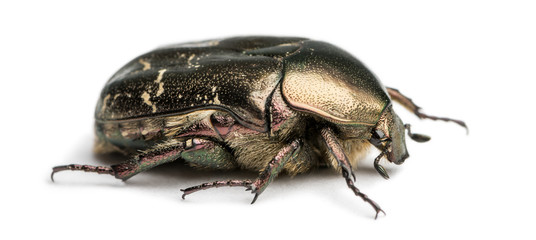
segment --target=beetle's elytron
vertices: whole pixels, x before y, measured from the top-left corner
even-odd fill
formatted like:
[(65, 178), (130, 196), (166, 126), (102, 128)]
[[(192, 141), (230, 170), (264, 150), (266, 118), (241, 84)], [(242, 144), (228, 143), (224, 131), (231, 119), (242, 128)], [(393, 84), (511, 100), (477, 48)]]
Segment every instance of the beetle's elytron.
[(279, 173), (298, 174), (319, 166), (327, 166), (341, 171), (349, 188), (375, 209), (377, 215), (384, 210), (354, 186), (355, 177), (352, 168), (372, 145), (381, 151), (374, 162), (375, 169), (385, 178), (389, 177), (379, 162), (382, 158), (399, 165), (408, 157), (404, 136), (407, 129), (410, 138), (421, 142), (429, 140), (427, 136), (411, 133), (408, 124), (404, 125), (392, 109), (392, 100), (397, 101), (421, 118), (452, 121), (466, 127), (462, 121), (425, 115), (411, 100), (393, 88), (385, 88), (361, 62), (347, 52), (328, 43), (301, 38), (279, 37), (238, 37), (168, 46), (140, 56), (121, 68), (106, 84), (99, 98), (95, 113), (96, 153), (119, 152), (131, 156), (130, 160), (111, 166), (68, 165), (53, 167), (53, 173), (65, 170), (78, 170), (109, 174), (124, 180), (158, 165), (181, 159), (195, 168), (226, 169), (243, 169), (261, 172), (256, 180), (217, 181), (183, 189), (183, 197), (199, 190), (223, 186), (242, 186), (255, 194), (253, 203)]

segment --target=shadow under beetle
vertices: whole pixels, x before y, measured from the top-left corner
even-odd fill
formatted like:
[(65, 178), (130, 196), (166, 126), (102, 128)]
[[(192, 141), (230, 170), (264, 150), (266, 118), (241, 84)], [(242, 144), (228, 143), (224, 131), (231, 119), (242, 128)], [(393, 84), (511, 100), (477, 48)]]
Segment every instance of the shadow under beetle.
[(392, 109), (392, 101), (398, 102), (422, 119), (452, 121), (466, 128), (463, 121), (426, 115), (420, 112), (420, 108), (396, 89), (384, 87), (360, 61), (345, 51), (328, 43), (301, 38), (283, 37), (258, 37), (252, 36), (179, 44), (160, 48), (140, 56), (124, 66), (107, 82), (98, 101), (95, 114), (96, 153), (119, 152), (132, 157), (127, 161), (111, 166), (69, 165), (53, 167), (52, 174), (65, 170), (78, 170), (108, 174), (124, 180), (158, 165), (181, 159), (193, 167), (211, 169), (243, 169), (261, 172), (257, 179), (217, 181), (183, 189), (183, 197), (197, 191), (222, 186), (243, 187), (255, 194), (252, 204), (280, 172), (292, 175), (302, 173), (319, 166), (328, 166), (340, 171), (350, 189), (374, 208), (377, 217), (380, 212), (384, 213), (380, 206), (354, 186), (355, 177), (352, 168), (372, 145), (380, 151), (373, 164), (381, 176), (388, 178), (387, 171), (378, 163), (383, 157), (394, 164), (402, 164), (408, 156), (405, 141), (405, 131), (414, 141), (423, 142), (430, 140), (427, 136), (411, 133), (409, 125), (402, 122)]

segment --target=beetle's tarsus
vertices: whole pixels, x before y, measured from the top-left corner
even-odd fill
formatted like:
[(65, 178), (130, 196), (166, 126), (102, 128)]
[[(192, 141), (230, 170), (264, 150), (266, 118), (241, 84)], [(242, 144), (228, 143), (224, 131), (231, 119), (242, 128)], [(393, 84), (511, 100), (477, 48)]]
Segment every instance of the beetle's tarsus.
[(198, 185), (179, 190), (183, 192), (182, 198), (185, 199), (185, 196), (201, 190), (204, 190), (212, 188), (216, 188), (225, 186), (234, 187), (246, 187), (246, 191), (247, 190), (251, 188), (252, 181), (250, 180), (229, 180), (225, 181), (218, 181), (207, 183), (205, 183)]
[(54, 177), (55, 173), (62, 171), (69, 170), (74, 171), (95, 172), (99, 174), (108, 174), (114, 176), (115, 176), (115, 172), (114, 171), (111, 167), (101, 166), (82, 165), (76, 164), (71, 164), (69, 165), (64, 165), (53, 167), (51, 175), (51, 179), (53, 183), (54, 181)]
[(360, 191), (354, 184), (348, 176), (348, 175), (343, 174), (344, 178), (345, 177), (348, 187), (353, 191), (356, 196), (358, 196), (364, 201), (370, 204), (376, 212), (375, 219), (377, 219), (379, 212), (381, 212), (385, 214), (383, 215), (387, 215), (385, 213), (378, 204), (372, 200), (365, 194)]

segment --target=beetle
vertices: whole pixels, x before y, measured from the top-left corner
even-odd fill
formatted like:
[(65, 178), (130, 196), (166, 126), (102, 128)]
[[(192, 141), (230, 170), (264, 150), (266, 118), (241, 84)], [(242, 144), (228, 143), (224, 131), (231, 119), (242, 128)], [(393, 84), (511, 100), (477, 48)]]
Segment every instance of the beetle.
[(101, 93), (95, 111), (95, 153), (119, 152), (131, 158), (113, 166), (97, 166), (73, 164), (54, 167), (51, 176), (62, 170), (79, 170), (111, 175), (123, 180), (159, 165), (181, 159), (194, 168), (227, 170), (240, 169), (260, 172), (256, 179), (217, 181), (182, 189), (183, 197), (200, 190), (224, 186), (243, 187), (255, 194), (252, 204), (278, 174), (283, 172), (292, 176), (324, 165), (339, 171), (354, 194), (372, 206), (376, 214), (385, 213), (380, 206), (356, 187), (353, 167), (372, 146), (381, 151), (374, 161), (374, 167), (383, 178), (389, 178), (386, 169), (378, 162), (384, 158), (395, 164), (402, 164), (409, 155), (405, 143), (406, 130), (409, 137), (418, 142), (429, 141), (429, 136), (411, 133), (409, 124), (404, 124), (393, 110), (392, 102), (396, 101), (422, 119), (452, 121), (466, 128), (465, 123), (459, 120), (425, 115), (412, 100), (393, 88), (387, 88), (357, 59), (345, 51), (329, 43), (294, 37), (248, 36), (164, 46), (142, 55), (129, 62), (110, 78)]

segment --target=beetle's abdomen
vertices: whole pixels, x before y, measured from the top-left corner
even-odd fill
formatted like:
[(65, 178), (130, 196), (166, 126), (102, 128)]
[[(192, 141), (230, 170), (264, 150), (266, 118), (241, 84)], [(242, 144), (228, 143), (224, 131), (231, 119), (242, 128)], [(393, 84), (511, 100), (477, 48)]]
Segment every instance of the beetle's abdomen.
[(191, 127), (195, 125), (199, 128), (203, 127), (202, 122), (207, 120), (215, 112), (212, 110), (205, 110), (179, 115), (166, 116), (155, 118), (147, 118), (127, 120), (109, 120), (107, 121), (97, 120), (95, 124), (96, 143), (95, 148), (95, 152), (100, 153), (104, 153), (118, 151), (126, 154), (135, 153), (140, 150), (148, 149), (154, 145), (176, 137), (176, 136), (188, 131)]

